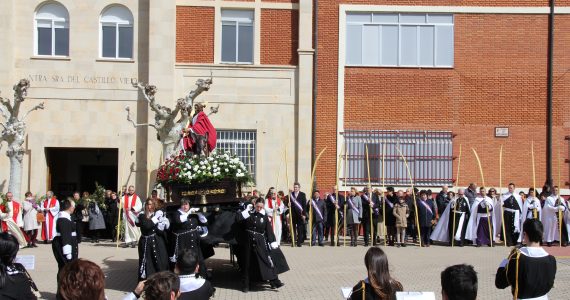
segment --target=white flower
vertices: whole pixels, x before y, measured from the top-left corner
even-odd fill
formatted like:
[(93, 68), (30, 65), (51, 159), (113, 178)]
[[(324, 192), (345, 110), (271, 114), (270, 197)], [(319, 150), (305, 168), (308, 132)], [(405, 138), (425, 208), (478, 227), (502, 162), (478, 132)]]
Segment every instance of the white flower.
[(225, 172), (229, 172), (229, 168), (228, 170), (226, 167)]
[(200, 165), (204, 165), (205, 162), (204, 161), (200, 161), (199, 163)]
[(203, 165), (199, 168), (202, 170), (205, 170), (206, 168), (207, 167)]

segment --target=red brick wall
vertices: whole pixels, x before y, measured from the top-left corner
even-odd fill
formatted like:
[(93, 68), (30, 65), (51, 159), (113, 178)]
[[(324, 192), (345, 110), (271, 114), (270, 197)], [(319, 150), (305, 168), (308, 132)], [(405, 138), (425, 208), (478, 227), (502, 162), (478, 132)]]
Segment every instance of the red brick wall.
[(176, 13), (176, 62), (181, 63), (214, 63), (214, 7), (200, 7), (178, 6)]
[[(537, 179), (537, 185), (541, 186), (545, 179), (546, 159), (546, 74), (548, 15), (511, 15), (455, 14), (455, 56), (454, 69), (379, 68), (345, 67), (345, 129), (381, 129), (450, 130), (458, 135), (454, 140), (454, 155), (459, 156), (459, 143), (463, 149), (459, 185), (465, 185), (472, 181), (481, 184), (478, 167), (471, 148), (476, 149), (482, 161), (487, 186), (498, 186), (499, 147), (503, 144), (503, 186), (510, 181), (526, 187), (532, 185), (532, 170), (530, 155), (530, 141), (534, 139)], [(317, 124), (317, 152), (328, 145), (317, 169), (318, 186), (327, 189), (335, 183), (338, 50), (338, 1), (320, 2), (319, 18)], [(563, 140), (565, 135), (570, 135), (570, 117), (564, 113), (570, 111), (570, 74), (565, 74), (570, 67), (570, 34), (562, 29), (570, 27), (570, 16), (558, 15), (556, 19), (554, 86), (554, 153), (553, 176), (558, 185), (558, 173), (557, 152), (561, 149), (562, 160), (568, 157), (568, 142)], [(347, 3), (403, 5), (492, 5), (503, 6), (512, 5), (512, 1), (445, 1), (441, 0), (411, 1), (363, 1), (341, 1)], [(494, 129), (497, 125), (509, 127), (511, 136), (507, 139), (494, 138)], [(517, 1), (517, 6), (547, 6), (549, 1)], [(562, 185), (568, 180), (568, 164), (562, 164)], [(556, 5), (570, 5), (570, 1), (564, 1)], [(453, 171), (456, 178), (457, 159)]]
[(297, 3), (300, 1), (298, 0), (262, 0), (262, 2), (270, 2), (287, 3)]
[(263, 9), (261, 12), (261, 45), (260, 49), (261, 55), (261, 64), (286, 65), (296, 65), (298, 60), (297, 52), (298, 44), (298, 10)]

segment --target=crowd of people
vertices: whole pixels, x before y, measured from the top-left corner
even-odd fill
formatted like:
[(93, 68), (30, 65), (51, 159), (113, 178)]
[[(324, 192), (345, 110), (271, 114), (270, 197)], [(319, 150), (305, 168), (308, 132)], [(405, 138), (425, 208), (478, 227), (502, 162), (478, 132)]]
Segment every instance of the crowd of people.
[(323, 246), (329, 239), (331, 246), (345, 245), (339, 241), (339, 236), (350, 236), (349, 246), (358, 246), (361, 237), (364, 246), (378, 245), (383, 239), (388, 246), (404, 247), (408, 244), (418, 244), (422, 247), (428, 247), (435, 243), (452, 246), (491, 246), (498, 244), (513, 246), (520, 244), (522, 237), (522, 225), (526, 219), (534, 219), (543, 221), (545, 231), (543, 243), (547, 246), (556, 245), (567, 246), (570, 235), (570, 213), (568, 201), (560, 196), (559, 188), (545, 186), (539, 194), (533, 187), (526, 192), (515, 193), (515, 183), (510, 183), (505, 192), (501, 194), (494, 188), (477, 187), (473, 182), (465, 189), (459, 188), (456, 193), (443, 186), (437, 195), (430, 190), (396, 190), (389, 186), (385, 191), (378, 189), (371, 191), (366, 187), (360, 191), (353, 187), (347, 192), (338, 192), (334, 186), (330, 192), (324, 194), (317, 190), (313, 192), (311, 199), (307, 198), (306, 194), (300, 191), (300, 185), (296, 183), (287, 197), (282, 191), (276, 192), (273, 187), (268, 191), (267, 196), (258, 194), (256, 190), (249, 196), (254, 199), (265, 198), (265, 212), (274, 226), (274, 234), (280, 242), (290, 243), (300, 248), (308, 238), (313, 246)]
[[(328, 240), (333, 247), (345, 244), (346, 240), (338, 237), (350, 236), (349, 246), (356, 247), (362, 237), (363, 246), (377, 246), (383, 241), (388, 246), (404, 247), (410, 243), (428, 247), (436, 242), (453, 246), (504, 244), (517, 247), (497, 272), (497, 288), (505, 288), (516, 281), (520, 285), (513, 289), (513, 294), (528, 295), (546, 294), (553, 284), (556, 268), (555, 259), (540, 247), (555, 244), (566, 246), (568, 242), (570, 212), (567, 201), (560, 196), (558, 187), (549, 188), (545, 186), (540, 194), (532, 188), (526, 193), (515, 193), (515, 185), (511, 183), (505, 193), (499, 195), (495, 189), (477, 188), (474, 183), (465, 189), (459, 188), (456, 194), (444, 186), (437, 195), (428, 190), (376, 190), (350, 188), (350, 192), (339, 192), (334, 188), (326, 194), (315, 189), (308, 200), (299, 183), (295, 183), (288, 195), (271, 187), (265, 196), (254, 191), (245, 197), (236, 213), (236, 240), (238, 245), (234, 249), (243, 282), (242, 292), (248, 292), (253, 282), (264, 282), (274, 289), (284, 286), (278, 275), (289, 270), (286, 259), (280, 249), (281, 243), (289, 243), (295, 247), (302, 247), (308, 238), (311, 246), (324, 246)], [(66, 295), (65, 271), (71, 264), (88, 263), (78, 259), (82, 236), (88, 234), (92, 242), (97, 243), (102, 235), (116, 242), (119, 219), (123, 227), (123, 247), (138, 247), (139, 261), (137, 272), (141, 285), (126, 297), (134, 300), (144, 289), (146, 295), (152, 295), (151, 279), (160, 276), (161, 287), (171, 286), (177, 298), (188, 292), (199, 293), (202, 299), (208, 299), (215, 291), (211, 284), (204, 260), (214, 254), (205, 248), (201, 241), (208, 233), (208, 220), (198, 207), (192, 207), (188, 200), (182, 199), (176, 211), (167, 211), (164, 202), (155, 190), (143, 203), (132, 185), (118, 194), (107, 190), (104, 207), (93, 201), (80, 201), (80, 193), (74, 193), (73, 197), (60, 201), (49, 191), (44, 200), (38, 204), (31, 193), (26, 193), (26, 199), (20, 203), (14, 200), (11, 193), (6, 193), (6, 201), (0, 215), (5, 241), (15, 244), (17, 249), (36, 246), (39, 229), (42, 241), (50, 243), (58, 266), (58, 296), (64, 299), (75, 299)], [(393, 299), (388, 296), (404, 288), (389, 275), (387, 259), (381, 248), (372, 247), (364, 258), (369, 277), (353, 288), (354, 297), (375, 295), (382, 299)], [(12, 262), (2, 264), (6, 272), (25, 275), (29, 282), (33, 282), (23, 267)], [(533, 277), (516, 277), (518, 268), (538, 275), (547, 281)], [(521, 284), (535, 285), (539, 282), (543, 285), (530, 292), (520, 287)], [(452, 277), (445, 270), (441, 279)], [(458, 270), (473, 270), (462, 265)], [(174, 277), (176, 282), (164, 283)]]

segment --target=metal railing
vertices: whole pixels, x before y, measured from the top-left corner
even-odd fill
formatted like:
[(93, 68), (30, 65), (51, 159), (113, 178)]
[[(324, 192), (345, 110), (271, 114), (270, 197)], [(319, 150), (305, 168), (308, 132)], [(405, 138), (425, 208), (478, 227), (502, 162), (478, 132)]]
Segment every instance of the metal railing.
[[(411, 184), (404, 162), (399, 153), (398, 148), (407, 160), (414, 182), (415, 186), (430, 186), (453, 185), (453, 134), (449, 131), (365, 130), (346, 130), (343, 134), (345, 142), (342, 161), (345, 177), (339, 179), (347, 186), (368, 184), (368, 177), (366, 154), (366, 145), (368, 149), (368, 156), (370, 164), (370, 178), (373, 186), (382, 185), (383, 175), (386, 186), (391, 185), (401, 186)], [(383, 155), (385, 168), (382, 164)]]

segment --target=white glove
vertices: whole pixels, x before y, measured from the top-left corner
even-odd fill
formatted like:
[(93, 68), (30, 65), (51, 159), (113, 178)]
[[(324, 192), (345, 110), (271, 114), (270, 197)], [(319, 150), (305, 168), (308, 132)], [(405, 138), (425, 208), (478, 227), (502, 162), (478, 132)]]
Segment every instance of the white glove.
[(197, 226), (199, 227), (200, 237), (206, 237), (208, 234), (208, 228), (205, 226)]
[(166, 224), (163, 223), (159, 223), (157, 226), (158, 230), (163, 231), (164, 231), (165, 227)]
[(277, 249), (278, 247), (278, 246), (277, 242), (272, 242), (270, 245), (271, 248), (273, 249)]
[(533, 204), (529, 204), (528, 207), (528, 209), (532, 210), (535, 209), (535, 205)]
[(159, 217), (155, 216), (153, 217), (151, 218), (153, 219), (151, 219), (154, 224), (160, 223), (159, 222)]
[(155, 217), (161, 218), (161, 216), (162, 218), (164, 214), (163, 211), (159, 210), (155, 212)]
[(558, 208), (560, 211), (565, 211), (565, 207), (563, 205), (559, 205)]
[(71, 260), (72, 258), (72, 254), (67, 254), (66, 257), (67, 260)]
[(182, 223), (187, 221), (188, 217), (188, 214), (181, 214), (180, 216), (180, 220)]
[(248, 204), (246, 208), (246, 211), (251, 211), (253, 209), (253, 205), (252, 204)]
[(199, 211), (201, 209), (197, 208), (190, 208), (189, 213), (195, 213)]

